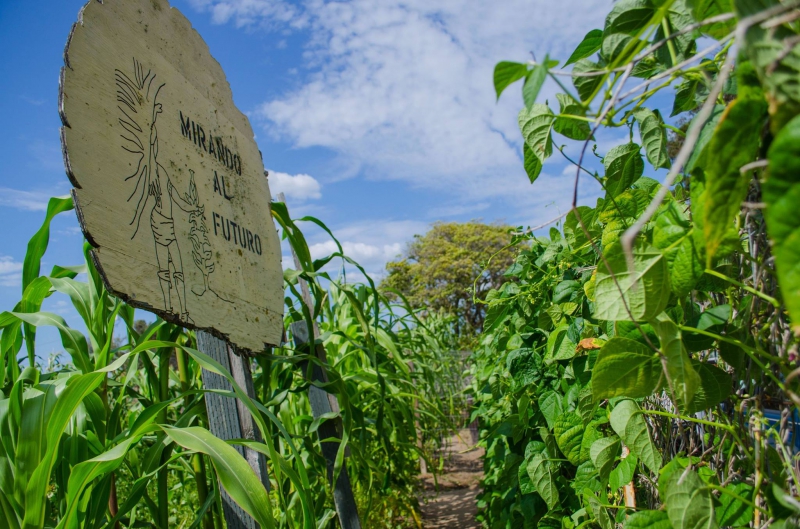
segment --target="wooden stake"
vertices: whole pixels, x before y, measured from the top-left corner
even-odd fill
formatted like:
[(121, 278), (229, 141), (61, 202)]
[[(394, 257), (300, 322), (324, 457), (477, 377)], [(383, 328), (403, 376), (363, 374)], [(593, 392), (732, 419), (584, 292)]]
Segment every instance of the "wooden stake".
[[(626, 484), (623, 488), (625, 503), (626, 507), (634, 509), (636, 508), (636, 500), (634, 483), (632, 478), (630, 483)], [(629, 448), (623, 444), (622, 450), (621, 459), (625, 459), (630, 453)]]
[[(254, 426), (253, 419), (249, 412), (239, 400), (212, 393), (205, 394), (209, 428), (212, 434), (223, 440), (242, 438), (261, 441), (260, 433)], [(228, 343), (202, 331), (197, 331), (197, 348), (218, 362), (233, 375), (235, 381), (251, 398), (255, 398), (252, 376), (248, 361), (237, 355)], [(259, 524), (234, 502), (221, 486), (219, 488), (223, 505), (224, 514), (228, 529), (259, 529)], [(267, 490), (269, 485), (265, 456), (241, 445), (235, 445), (236, 450), (246, 459)], [(203, 370), (203, 388), (233, 391), (231, 384), (222, 376)]]
[[(343, 465), (334, 486), (334, 503), (342, 529), (360, 529), (361, 527), (356, 505), (346, 465)], [(324, 346), (315, 342), (320, 333), (315, 321), (310, 334), (306, 321), (301, 321), (290, 324), (294, 343), (297, 348), (308, 346), (311, 352), (319, 359), (323, 366), (327, 366), (327, 359)], [(337, 397), (311, 384), (308, 395), (313, 415), (315, 419), (326, 413), (340, 412)], [(340, 418), (324, 421), (318, 429), (319, 440), (341, 437), (343, 429)], [(326, 462), (329, 483), (333, 481), (333, 474), (336, 456), (340, 444), (336, 442), (322, 442), (321, 446)], [(313, 315), (314, 307), (306, 280), (300, 278), (299, 282), (304, 303)], [(328, 379), (325, 369), (318, 365), (313, 365), (312, 380), (325, 383)], [(296, 268), (302, 271), (302, 266), (296, 253), (292, 247), (292, 252)], [(281, 192), (277, 198), (285, 204), (285, 196)]]
[[(342, 529), (360, 529), (361, 527), (353, 492), (346, 465), (343, 465), (333, 488), (335, 506)], [(322, 422), (318, 429), (318, 435), (320, 439), (322, 451), (326, 461), (328, 481), (332, 483), (336, 457), (339, 447), (339, 442), (322, 442), (323, 439), (340, 438), (342, 431), (341, 417), (335, 419)], [(315, 419), (327, 413), (338, 411), (338, 402), (335, 396), (330, 394), (316, 386), (310, 385), (308, 395), (313, 415)], [(312, 346), (315, 338), (312, 342), (305, 320), (290, 325), (295, 347)], [(312, 380), (323, 382), (327, 380), (324, 370), (318, 365), (313, 365)], [(316, 357), (320, 357), (320, 350), (324, 351), (324, 347), (320, 344), (316, 344)], [(331, 402), (336, 402), (336, 410), (331, 406)]]

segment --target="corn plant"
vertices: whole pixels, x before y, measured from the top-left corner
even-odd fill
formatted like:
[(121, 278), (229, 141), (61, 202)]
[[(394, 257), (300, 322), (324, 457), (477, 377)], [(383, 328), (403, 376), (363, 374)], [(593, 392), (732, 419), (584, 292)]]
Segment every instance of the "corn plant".
[[(316, 431), (324, 417), (312, 421), (302, 366), (317, 359), (286, 344), (257, 358), (255, 373), (256, 398), (249, 398), (222, 366), (196, 348), (194, 333), (158, 319), (149, 324), (137, 319), (134, 309), (108, 293), (92, 262), (90, 245), (84, 244), (84, 265), (54, 268), (49, 275), (41, 275), (41, 261), (48, 244), (52, 217), (73, 207), (70, 198), (50, 200), (43, 225), (30, 241), (24, 263), (21, 302), (0, 316), (0, 528), (132, 527), (137, 526), (223, 528), (220, 486), (264, 528), (283, 527), (323, 528), (336, 525), (329, 482)], [(308, 268), (287, 272), (287, 324), (306, 317), (324, 329), (321, 339), (331, 352), (327, 366), (331, 382), (325, 389), (340, 398), (342, 425), (337, 471), (346, 464), (355, 482), (363, 509), (384, 525), (411, 524), (418, 513), (412, 490), (419, 457), (430, 457), (430, 452), (415, 444), (420, 428), (441, 420), (445, 371), (437, 364), (449, 345), (426, 329), (424, 322), (406, 308), (391, 307), (372, 285), (345, 285), (330, 281), (325, 289), (319, 281), (331, 279), (307, 260)], [(202, 369), (227, 377), (234, 390), (225, 396), (240, 399), (253, 418), (264, 442), (244, 440), (221, 441), (209, 433), (202, 381)], [(69, 360), (55, 370), (43, 369), (36, 354), (36, 331), (41, 326), (56, 327)], [(61, 316), (40, 310), (44, 299), (54, 296), (68, 295), (87, 332), (71, 328)], [(268, 493), (235, 447), (241, 443), (267, 455), (271, 486)], [(290, 295), (301, 276), (315, 296), (316, 310), (297, 310), (299, 297)], [(292, 219), (282, 218), (296, 252), (308, 256), (308, 247)], [(114, 334), (120, 325), (125, 335)]]

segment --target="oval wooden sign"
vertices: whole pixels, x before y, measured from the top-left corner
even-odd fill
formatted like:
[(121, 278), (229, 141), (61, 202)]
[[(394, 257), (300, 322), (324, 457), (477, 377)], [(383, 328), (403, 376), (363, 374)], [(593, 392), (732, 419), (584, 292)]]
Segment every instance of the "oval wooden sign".
[(187, 327), (206, 330), (254, 353), (279, 342), (282, 335), (283, 279), (279, 239), (270, 213), (270, 191), (250, 122), (233, 104), (231, 89), (221, 67), (187, 19), (164, 0), (91, 0), (82, 10), (67, 42), (60, 82), (59, 109), (63, 125), (61, 132), (65, 168), (74, 187), (73, 196), (82, 230), (93, 247), (94, 260), (109, 290), (127, 302)]

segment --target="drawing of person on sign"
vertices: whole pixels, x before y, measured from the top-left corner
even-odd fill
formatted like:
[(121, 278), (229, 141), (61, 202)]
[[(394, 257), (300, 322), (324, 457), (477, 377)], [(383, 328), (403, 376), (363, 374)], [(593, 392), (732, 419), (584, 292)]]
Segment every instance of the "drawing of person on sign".
[[(163, 112), (162, 104), (157, 101), (158, 94), (165, 84), (158, 85), (155, 81), (156, 75), (149, 70), (145, 71), (143, 65), (133, 59), (133, 79), (119, 69), (115, 71), (118, 107), (122, 114), (119, 121), (125, 131), (121, 136), (124, 140), (122, 148), (140, 157), (137, 168), (125, 181), (135, 179), (135, 186), (127, 201), (136, 201), (136, 210), (130, 225), (136, 225), (131, 239), (137, 234), (151, 196), (155, 200), (150, 211), (150, 225), (154, 239), (158, 268), (157, 274), (164, 299), (165, 310), (173, 314), (179, 314), (182, 321), (192, 323), (186, 305), (186, 289), (181, 254), (176, 235), (173, 214), (173, 204), (189, 214), (198, 210), (198, 205), (191, 204), (182, 198), (175, 188), (166, 170), (158, 161), (159, 144), (156, 123), (159, 114)], [(177, 311), (172, 296), (177, 299)]]

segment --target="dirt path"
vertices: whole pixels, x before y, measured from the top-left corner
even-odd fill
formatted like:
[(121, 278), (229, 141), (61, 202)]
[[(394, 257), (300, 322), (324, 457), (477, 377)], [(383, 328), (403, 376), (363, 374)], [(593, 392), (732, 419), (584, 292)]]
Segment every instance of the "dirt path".
[(474, 520), (477, 513), (476, 498), (479, 491), (479, 481), (483, 476), (481, 459), (483, 454), (483, 448), (470, 450), (472, 439), (469, 429), (464, 429), (448, 440), (447, 452), (448, 456), (443, 473), (438, 479), (438, 493), (434, 483), (433, 477), (429, 474), (420, 477), (425, 487), (420, 500), (424, 529), (479, 529), (480, 525)]

